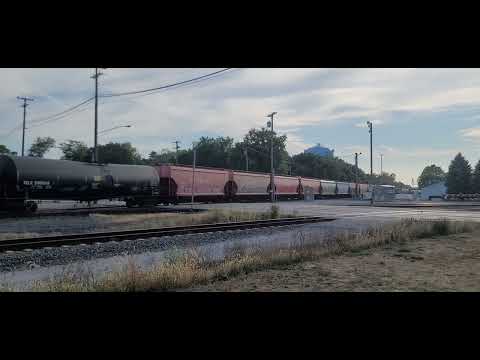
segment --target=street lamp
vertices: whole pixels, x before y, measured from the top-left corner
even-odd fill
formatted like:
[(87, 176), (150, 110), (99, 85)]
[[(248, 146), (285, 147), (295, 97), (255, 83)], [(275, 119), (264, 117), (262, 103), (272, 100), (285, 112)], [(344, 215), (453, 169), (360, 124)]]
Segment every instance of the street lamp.
[[(103, 134), (112, 131), (116, 129), (123, 128), (128, 128), (133, 127), (130, 125), (120, 125), (122, 126), (118, 126), (111, 128), (103, 130), (97, 133), (97, 136), (101, 134)], [(99, 162), (98, 149), (98, 142), (96, 146), (94, 149), (94, 153), (92, 154), (94, 164), (95, 162), (97, 163)]]
[(118, 126), (104, 130), (103, 130), (97, 133), (100, 134), (105, 133), (116, 129), (123, 128), (130, 128), (133, 126), (129, 125), (120, 125), (122, 126)]
[(274, 122), (274, 115), (278, 114), (276, 112), (272, 112), (271, 114), (267, 115), (271, 120), (267, 123), (267, 127), (271, 128), (271, 138), (270, 142), (271, 152), (271, 179), (270, 183), (271, 187), (271, 201), (275, 203), (275, 193), (274, 172), (274, 167), (273, 152)]

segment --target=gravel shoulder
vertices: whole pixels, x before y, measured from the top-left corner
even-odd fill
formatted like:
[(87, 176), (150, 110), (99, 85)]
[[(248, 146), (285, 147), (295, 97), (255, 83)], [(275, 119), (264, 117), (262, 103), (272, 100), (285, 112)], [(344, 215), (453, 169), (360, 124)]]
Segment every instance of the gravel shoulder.
[(356, 291), (361, 292), (380, 291), (480, 291), (480, 232), (471, 234), (461, 234), (413, 241), (407, 244), (395, 245), (349, 253), (344, 255), (326, 257), (318, 261), (308, 262), (242, 275), (235, 278), (189, 289), (186, 291), (294, 291)]

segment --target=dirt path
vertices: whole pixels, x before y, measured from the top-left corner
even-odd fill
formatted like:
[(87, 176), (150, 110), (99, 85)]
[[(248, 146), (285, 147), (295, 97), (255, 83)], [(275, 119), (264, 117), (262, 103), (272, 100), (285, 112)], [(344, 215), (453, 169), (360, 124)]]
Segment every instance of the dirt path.
[(314, 262), (307, 262), (244, 275), (231, 279), (189, 289), (191, 291), (480, 291), (480, 234), (464, 234), (413, 241), (403, 245), (397, 245), (355, 252), (339, 256), (330, 256)]

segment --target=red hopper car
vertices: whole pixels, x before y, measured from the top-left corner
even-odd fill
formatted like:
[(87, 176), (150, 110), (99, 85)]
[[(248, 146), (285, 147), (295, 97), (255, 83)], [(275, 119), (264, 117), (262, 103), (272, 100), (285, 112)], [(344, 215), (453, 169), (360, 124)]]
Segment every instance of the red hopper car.
[(199, 201), (212, 201), (225, 200), (228, 188), (227, 184), (231, 178), (231, 171), (229, 170), (199, 167), (195, 167), (195, 178), (193, 181), (193, 170), (191, 166), (173, 165), (159, 165), (155, 167), (160, 175), (160, 194), (161, 202), (167, 203), (170, 202), (176, 203), (181, 202), (191, 201), (192, 193), (192, 183), (195, 182), (194, 191), (194, 197)]

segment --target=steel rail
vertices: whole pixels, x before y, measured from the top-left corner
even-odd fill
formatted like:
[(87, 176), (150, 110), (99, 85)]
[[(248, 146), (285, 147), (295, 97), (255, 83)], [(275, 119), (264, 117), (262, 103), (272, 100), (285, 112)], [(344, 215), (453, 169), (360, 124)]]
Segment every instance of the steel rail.
[(297, 225), (318, 222), (334, 221), (336, 218), (313, 216), (311, 217), (286, 218), (267, 220), (262, 220), (206, 224), (146, 229), (127, 230), (123, 231), (102, 232), (49, 236), (30, 238), (0, 240), (0, 251), (15, 251), (48, 247), (56, 247), (64, 245), (73, 245), (99, 243), (114, 241), (131, 240), (148, 238), (189, 234), (248, 229), (277, 226)]

